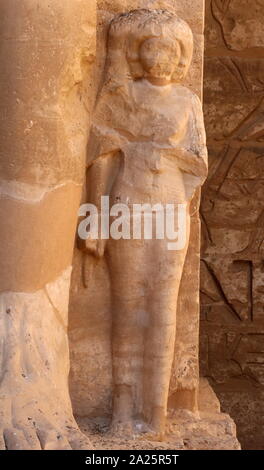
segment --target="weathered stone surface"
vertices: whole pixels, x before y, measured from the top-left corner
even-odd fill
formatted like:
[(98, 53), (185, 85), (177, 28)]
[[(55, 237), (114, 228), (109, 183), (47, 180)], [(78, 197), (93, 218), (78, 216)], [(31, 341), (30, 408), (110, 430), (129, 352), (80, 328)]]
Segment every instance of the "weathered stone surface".
[(71, 267), (78, 210), (85, 173), (85, 161), (89, 124), (89, 114), (92, 97), (88, 94), (92, 84), (90, 72), (95, 55), (95, 2), (91, 0), (88, 10), (86, 0), (72, 1), (51, 0), (47, 2), (38, 2), (30, 0), (0, 0), (0, 58), (1, 64), (0, 93), (1, 97), (0, 156), (1, 179), (0, 184), (0, 218), (1, 228), (0, 271), (0, 448), (9, 450), (30, 449), (73, 449), (90, 448), (90, 442), (80, 431), (73, 417), (68, 383), (69, 365), (69, 353), (67, 329)]
[(209, 377), (225, 411), (231, 414), (238, 426), (238, 438), (245, 448), (263, 448), (263, 428), (260, 417), (263, 412), (261, 398), (263, 391), (263, 338), (264, 330), (263, 287), (263, 139), (263, 98), (264, 94), (263, 73), (263, 2), (231, 1), (227, 2), (207, 1), (204, 107), (209, 153), (209, 176), (203, 191), (201, 208), (203, 240), (201, 275), (201, 373)]

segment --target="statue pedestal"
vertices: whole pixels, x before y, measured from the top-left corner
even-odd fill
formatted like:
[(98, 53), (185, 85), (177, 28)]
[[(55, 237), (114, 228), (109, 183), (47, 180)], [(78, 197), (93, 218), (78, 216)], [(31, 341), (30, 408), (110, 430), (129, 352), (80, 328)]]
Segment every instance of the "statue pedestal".
[(185, 410), (181, 410), (173, 411), (172, 415), (168, 419), (168, 444), (176, 443), (176, 438), (180, 440), (184, 450), (240, 450), (240, 445), (236, 437), (236, 425), (229, 415), (221, 413), (219, 401), (210, 385), (206, 379), (201, 378), (199, 384), (198, 405), (199, 409), (199, 413), (195, 414)]
[(109, 420), (103, 418), (95, 419), (79, 418), (78, 423), (82, 431), (90, 438), (95, 450), (205, 450), (240, 450), (241, 448), (236, 436), (236, 427), (234, 421), (226, 414), (220, 412), (220, 404), (215, 394), (206, 379), (200, 379), (198, 404), (199, 406), (199, 413), (192, 413), (186, 410), (170, 410), (168, 418), (166, 435), (164, 440), (160, 442), (148, 440), (143, 435), (131, 435), (131, 439), (127, 439), (120, 435), (112, 435), (108, 433), (109, 425)]

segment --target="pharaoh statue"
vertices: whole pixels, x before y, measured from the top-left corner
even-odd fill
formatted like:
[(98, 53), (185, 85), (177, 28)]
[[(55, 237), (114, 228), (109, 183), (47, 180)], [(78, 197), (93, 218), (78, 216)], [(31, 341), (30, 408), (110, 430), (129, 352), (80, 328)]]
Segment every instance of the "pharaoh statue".
[[(87, 201), (100, 208), (101, 196), (109, 196), (110, 207), (117, 203), (130, 208), (136, 204), (165, 205), (173, 206), (174, 221), (179, 220), (179, 207), (185, 206), (185, 242), (175, 250), (168, 249), (168, 236), (143, 239), (130, 237), (88, 238), (81, 247), (93, 256), (106, 258), (111, 282), (112, 312), (113, 396), (112, 432), (117, 433), (141, 432), (162, 437), (165, 431), (169, 388), (175, 344), (178, 294), (189, 240), (190, 214), (189, 207), (195, 192), (205, 181), (207, 173), (207, 150), (201, 102), (197, 96), (182, 84), (191, 64), (193, 49), (193, 34), (187, 23), (169, 11), (140, 9), (114, 17), (110, 27), (104, 82), (97, 98), (88, 150), (87, 181)], [(134, 216), (130, 211), (132, 225)], [(118, 213), (112, 215), (115, 221)]]

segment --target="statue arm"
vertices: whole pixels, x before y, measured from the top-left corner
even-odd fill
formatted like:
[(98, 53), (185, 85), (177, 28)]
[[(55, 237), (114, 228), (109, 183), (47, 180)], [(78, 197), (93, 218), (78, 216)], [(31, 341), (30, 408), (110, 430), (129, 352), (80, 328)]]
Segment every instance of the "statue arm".
[[(95, 206), (99, 215), (99, 220), (100, 222), (101, 206), (101, 196), (109, 196), (116, 177), (119, 171), (120, 157), (120, 148), (118, 140), (111, 130), (94, 127), (93, 126), (88, 144), (87, 155), (86, 192), (86, 202)], [(86, 240), (78, 240), (79, 249), (96, 257), (102, 257), (104, 254), (106, 244), (106, 240), (89, 238)]]
[(201, 157), (201, 154), (196, 153), (195, 150), (181, 148), (177, 148), (177, 157), (179, 168), (184, 172), (192, 175), (201, 178), (203, 183), (207, 176), (207, 170), (208, 172), (206, 160), (207, 156), (204, 155), (205, 158)]
[(206, 144), (206, 138), (203, 114), (201, 102), (196, 95), (192, 94), (189, 99), (193, 100), (191, 108), (187, 134), (182, 146), (177, 147), (176, 151), (176, 155), (180, 169), (184, 172), (197, 177), (201, 180), (201, 186), (207, 177), (208, 169), (208, 156)]
[(119, 151), (113, 151), (98, 157), (88, 166), (87, 171), (87, 201), (92, 204), (96, 206), (100, 213), (101, 199), (102, 196), (109, 196), (113, 185), (115, 180), (118, 173), (119, 167), (120, 155)]
[[(194, 174), (202, 179), (201, 185), (205, 180), (208, 173), (208, 155), (206, 143), (206, 135), (205, 131), (203, 111), (201, 102), (197, 95), (193, 94), (191, 98), (192, 100), (192, 107), (189, 124), (189, 137), (190, 147), (188, 151), (189, 156), (191, 165), (193, 165)], [(191, 153), (192, 159), (190, 156)]]
[[(94, 159), (94, 161), (88, 166), (87, 171), (86, 198), (86, 202), (93, 205), (97, 208), (97, 212), (99, 216), (99, 233), (101, 233), (101, 228), (100, 224), (101, 218), (101, 196), (109, 196), (119, 169), (119, 152), (110, 152)], [(90, 237), (84, 240), (80, 239), (78, 241), (78, 246), (80, 250), (99, 258), (103, 257), (105, 250), (107, 240), (101, 239), (99, 234), (99, 239)]]
[(109, 195), (119, 169), (121, 141), (119, 135), (112, 129), (98, 125), (93, 125), (92, 128), (87, 151), (87, 202), (95, 205), (100, 212), (101, 196), (105, 196)]

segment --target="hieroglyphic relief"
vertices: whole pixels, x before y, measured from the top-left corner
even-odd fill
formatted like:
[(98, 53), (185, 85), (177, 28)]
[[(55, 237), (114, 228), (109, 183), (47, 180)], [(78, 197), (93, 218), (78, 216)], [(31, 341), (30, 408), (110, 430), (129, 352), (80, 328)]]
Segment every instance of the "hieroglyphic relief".
[(263, 0), (241, 0), (212, 0), (212, 14), (221, 27), (223, 38), (227, 47), (233, 50), (242, 50), (251, 47), (263, 47), (264, 43), (263, 36), (264, 28), (263, 24), (259, 20), (263, 12)]
[[(207, 52), (205, 72), (205, 114), (209, 153), (209, 176), (203, 192), (201, 212), (203, 239), (203, 248), (201, 273), (201, 296), (202, 310), (201, 339), (202, 373), (210, 377), (226, 411), (236, 420), (240, 439), (247, 449), (253, 444), (253, 435), (263, 442), (257, 408), (251, 408), (252, 415), (245, 420), (245, 410), (254, 396), (261, 408), (264, 379), (264, 190), (264, 148), (263, 144), (264, 128), (264, 83), (263, 78), (264, 56), (262, 47), (263, 1), (253, 2), (231, 0), (225, 1), (213, 0), (207, 2)], [(232, 400), (226, 398), (232, 394)]]

